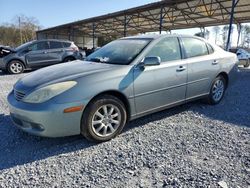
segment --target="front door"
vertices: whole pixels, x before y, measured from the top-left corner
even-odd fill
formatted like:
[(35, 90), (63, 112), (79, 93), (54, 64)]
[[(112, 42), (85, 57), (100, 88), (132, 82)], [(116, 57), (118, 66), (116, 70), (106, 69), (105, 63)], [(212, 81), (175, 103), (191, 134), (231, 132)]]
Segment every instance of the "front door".
[(186, 61), (182, 60), (181, 49), (179, 43), (178, 37), (168, 37), (163, 39), (154, 46), (145, 57), (156, 56), (161, 57), (161, 64), (154, 66), (146, 66), (142, 67), (138, 65), (134, 69), (134, 92), (137, 115), (141, 115), (148, 112), (174, 104), (185, 101), (186, 88), (187, 78), (187, 68)]
[(44, 66), (48, 64), (49, 58), (48, 54), (49, 48), (48, 42), (46, 41), (40, 41), (42, 42), (37, 42), (32, 44), (28, 47), (29, 51), (25, 56), (27, 64), (30, 66), (28, 67), (36, 68)]

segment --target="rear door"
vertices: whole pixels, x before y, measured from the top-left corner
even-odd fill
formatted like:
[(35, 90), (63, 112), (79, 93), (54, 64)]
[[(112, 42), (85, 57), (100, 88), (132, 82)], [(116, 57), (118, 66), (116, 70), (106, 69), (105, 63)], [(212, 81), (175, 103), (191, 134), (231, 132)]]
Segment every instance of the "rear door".
[(196, 38), (188, 37), (181, 37), (182, 40), (186, 58), (188, 70), (187, 92), (186, 95), (187, 100), (190, 99), (208, 94), (209, 92), (211, 83), (218, 73), (219, 69), (220, 69), (219, 64), (220, 60), (213, 55), (213, 50), (212, 46), (208, 44), (204, 41), (200, 39)]
[(50, 41), (49, 43), (49, 47), (50, 47), (48, 55), (50, 64), (55, 64), (61, 62), (62, 62), (62, 60), (64, 53), (64, 49), (62, 43), (63, 42), (55, 41)]
[(139, 115), (171, 105), (181, 102), (185, 101), (186, 86), (187, 80), (187, 72), (186, 68), (187, 66), (185, 60), (182, 60), (181, 51), (178, 38), (176, 37), (169, 37), (163, 39), (154, 46), (145, 57), (156, 56), (161, 57), (161, 64), (154, 66), (146, 66), (142, 68), (139, 66), (135, 67), (134, 72), (134, 87), (135, 101), (137, 113)]
[(41, 67), (47, 64), (48, 64), (49, 59), (48, 54), (49, 49), (49, 45), (47, 41), (39, 41), (41, 42), (36, 42), (32, 44), (27, 48), (30, 50), (26, 53), (25, 57), (27, 64), (31, 67)]

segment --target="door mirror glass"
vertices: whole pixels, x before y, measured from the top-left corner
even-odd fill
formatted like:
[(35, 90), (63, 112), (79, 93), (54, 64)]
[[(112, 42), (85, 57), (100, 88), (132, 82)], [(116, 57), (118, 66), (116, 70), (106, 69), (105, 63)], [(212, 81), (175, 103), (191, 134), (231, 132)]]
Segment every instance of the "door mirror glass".
[(145, 57), (143, 61), (144, 66), (151, 66), (160, 65), (161, 59), (159, 56), (153, 56), (149, 57)]

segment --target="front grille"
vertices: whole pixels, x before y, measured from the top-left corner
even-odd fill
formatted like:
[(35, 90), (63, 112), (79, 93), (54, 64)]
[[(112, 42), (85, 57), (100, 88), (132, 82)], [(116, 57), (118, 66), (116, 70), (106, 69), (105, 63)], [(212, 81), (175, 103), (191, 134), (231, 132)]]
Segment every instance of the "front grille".
[(14, 95), (17, 101), (19, 101), (23, 99), (25, 95), (25, 94), (19, 91), (15, 90), (14, 91)]

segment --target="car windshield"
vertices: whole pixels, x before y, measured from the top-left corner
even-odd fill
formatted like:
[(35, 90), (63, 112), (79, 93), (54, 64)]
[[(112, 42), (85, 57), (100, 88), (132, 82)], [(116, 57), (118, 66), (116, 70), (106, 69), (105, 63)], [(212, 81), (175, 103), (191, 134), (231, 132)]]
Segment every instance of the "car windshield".
[(17, 51), (18, 51), (30, 45), (30, 43), (31, 45), (33, 41), (32, 41), (25, 43), (21, 45), (14, 49)]
[(140, 53), (150, 42), (153, 39), (121, 39), (112, 42), (106, 45), (90, 55), (86, 58), (86, 61), (92, 61), (102, 63), (114, 64), (127, 65), (131, 63)]

